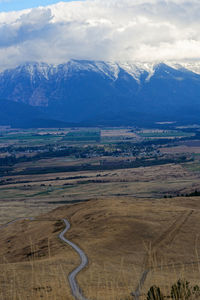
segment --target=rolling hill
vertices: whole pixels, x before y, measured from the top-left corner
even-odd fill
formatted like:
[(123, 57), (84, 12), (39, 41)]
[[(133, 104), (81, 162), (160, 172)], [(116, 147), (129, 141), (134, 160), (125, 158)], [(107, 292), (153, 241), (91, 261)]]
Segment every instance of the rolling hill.
[(59, 240), (57, 235), (65, 228), (60, 220), (67, 217), (72, 226), (66, 237), (81, 247), (88, 256), (89, 264), (77, 277), (79, 283), (87, 299), (134, 299), (130, 295), (136, 288), (144, 271), (148, 269), (149, 273), (141, 290), (142, 294), (147, 292), (150, 286), (154, 284), (159, 284), (168, 296), (170, 285), (182, 276), (194, 284), (198, 283), (199, 271), (199, 260), (197, 254), (199, 250), (199, 243), (196, 244), (200, 226), (199, 221), (199, 197), (187, 198), (158, 199), (125, 197), (115, 197), (88, 201), (72, 205), (63, 206), (45, 214), (38, 216), (34, 221), (20, 220), (0, 230), (0, 243), (1, 267), (2, 271), (0, 275), (1, 285), (0, 289), (1, 299), (13, 299), (15, 294), (17, 299), (72, 299), (67, 277), (72, 270), (80, 264), (79, 258), (73, 249)]

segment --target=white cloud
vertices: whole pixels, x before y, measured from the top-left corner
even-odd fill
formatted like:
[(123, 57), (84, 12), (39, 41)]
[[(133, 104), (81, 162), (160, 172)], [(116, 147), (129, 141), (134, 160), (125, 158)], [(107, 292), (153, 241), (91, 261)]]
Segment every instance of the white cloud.
[(66, 3), (62, 2), (52, 6), (9, 13), (0, 13), (0, 58), (1, 56), (0, 68), (6, 68), (27, 61), (43, 61), (53, 63), (62, 63), (71, 58), (80, 59), (115, 60), (134, 60), (149, 61), (196, 59), (200, 59), (200, 0), (194, 0), (186, 1), (182, 0), (86, 0)]

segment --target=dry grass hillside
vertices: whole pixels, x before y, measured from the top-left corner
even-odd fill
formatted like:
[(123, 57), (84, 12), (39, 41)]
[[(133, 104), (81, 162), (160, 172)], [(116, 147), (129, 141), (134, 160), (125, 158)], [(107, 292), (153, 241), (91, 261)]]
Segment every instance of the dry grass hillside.
[(68, 246), (62, 243), (58, 238), (58, 234), (62, 231), (63, 225), (60, 219), (67, 218), (72, 226), (67, 235), (68, 239), (74, 242), (84, 250), (89, 259), (89, 266), (78, 275), (78, 281), (87, 298), (96, 300), (115, 299), (127, 299), (136, 288), (144, 270), (150, 269), (143, 290), (144, 294), (152, 284), (158, 284), (164, 289), (167, 296), (169, 285), (181, 277), (198, 284), (199, 273), (199, 261), (200, 245), (198, 236), (200, 231), (200, 202), (199, 197), (162, 199), (140, 199), (129, 197), (111, 197), (104, 199), (92, 200), (82, 203), (63, 206), (40, 216), (35, 221), (19, 221), (0, 230), (0, 261), (1, 265), (0, 282), (0, 299), (4, 300), (19, 299), (72, 299), (67, 279), (68, 273), (79, 264), (79, 259), (76, 253)]
[(93, 171), (65, 173), (45, 174), (5, 177), (5, 179), (9, 184), (0, 186), (0, 225), (18, 217), (31, 216), (37, 216), (43, 212), (51, 211), (53, 209), (64, 204), (96, 198), (104, 198), (105, 200), (111, 197), (118, 198), (124, 197), (145, 198), (151, 197), (154, 198), (162, 198), (166, 195), (174, 195), (194, 192), (195, 189), (200, 190), (200, 173), (195, 171), (198, 167), (200, 171), (200, 164), (191, 163), (187, 165), (171, 164), (130, 169), (103, 171)]

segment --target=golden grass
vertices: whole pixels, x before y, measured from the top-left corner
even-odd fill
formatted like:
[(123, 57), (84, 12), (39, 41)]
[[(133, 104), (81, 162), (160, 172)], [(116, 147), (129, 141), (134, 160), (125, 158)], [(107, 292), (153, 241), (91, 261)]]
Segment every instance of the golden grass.
[(46, 262), (32, 261), (24, 263), (12, 264), (6, 263), (8, 264), (1, 265), (1, 270), (0, 279), (1, 283), (0, 290), (0, 300), (29, 299), (33, 300), (38, 299), (48, 299), (57, 300), (55, 299), (65, 300), (63, 299), (69, 300), (73, 299), (68, 284), (67, 277), (67, 273), (69, 270), (68, 262), (62, 259), (58, 260), (49, 259)]
[[(130, 169), (96, 172), (76, 172), (39, 175), (15, 176), (12, 177), (11, 184), (0, 187), (0, 222), (1, 224), (20, 216), (36, 216), (41, 213), (50, 211), (56, 207), (60, 206), (68, 201), (113, 197), (117, 198), (134, 196), (135, 197), (161, 197), (166, 194), (172, 194), (193, 192), (196, 189), (200, 189), (199, 181), (200, 177), (199, 173), (195, 173), (179, 165), (169, 164), (169, 165)], [(76, 179), (76, 176), (82, 176), (83, 178)], [(28, 184), (23, 182), (28, 180)], [(4, 179), (11, 179), (9, 177)]]
[(131, 197), (108, 197), (72, 205), (67, 205), (39, 216), (36, 221), (19, 221), (0, 231), (0, 261), (1, 265), (0, 282), (0, 293), (2, 300), (21, 299), (40, 299), (41, 295), (43, 299), (67, 299), (70, 295), (70, 290), (66, 276), (79, 264), (79, 259), (76, 253), (68, 246), (58, 241), (58, 233), (62, 231), (63, 225), (57, 221), (66, 217), (73, 226), (67, 234), (67, 238), (81, 247), (89, 257), (89, 266), (78, 275), (78, 281), (87, 298), (94, 300), (124, 300), (130, 297), (130, 293), (135, 290), (145, 269), (151, 268), (142, 291), (145, 294), (151, 285), (158, 284), (168, 295), (170, 285), (182, 277), (197, 285), (200, 276), (198, 258), (200, 247), (198, 235), (200, 231), (200, 204), (199, 197), (186, 198), (182, 197), (169, 199), (146, 199)]

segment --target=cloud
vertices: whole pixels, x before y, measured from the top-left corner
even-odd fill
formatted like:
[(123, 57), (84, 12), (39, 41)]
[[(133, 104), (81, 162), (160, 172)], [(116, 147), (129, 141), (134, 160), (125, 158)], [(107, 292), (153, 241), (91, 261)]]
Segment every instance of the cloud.
[(194, 0), (186, 1), (182, 0), (87, 0), (85, 1), (67, 2), (62, 2), (55, 5), (26, 10), (20, 12), (4, 13), (0, 13), (0, 55), (1, 57), (0, 68), (6, 68), (27, 61), (42, 61), (50, 63), (62, 63), (72, 58), (79, 59), (114, 60), (153, 61), (195, 59), (200, 59), (200, 0)]

